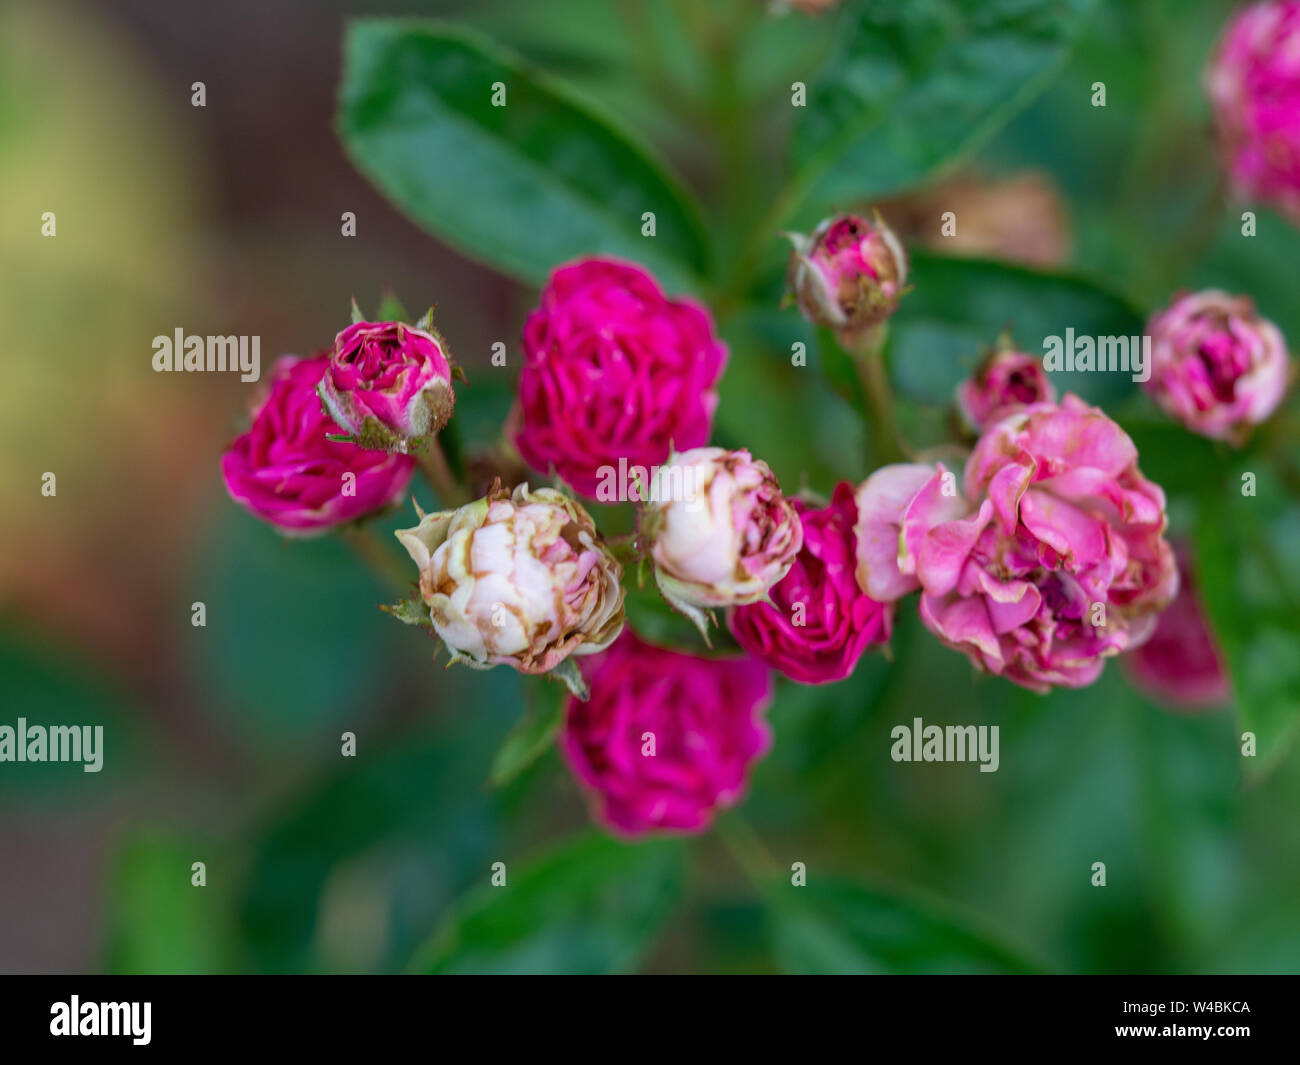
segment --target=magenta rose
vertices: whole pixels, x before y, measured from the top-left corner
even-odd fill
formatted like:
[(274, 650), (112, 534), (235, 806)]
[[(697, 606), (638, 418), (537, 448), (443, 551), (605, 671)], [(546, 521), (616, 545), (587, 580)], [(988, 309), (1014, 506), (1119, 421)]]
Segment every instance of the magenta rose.
[(1068, 394), (1060, 404), (1038, 403), (1005, 417), (982, 435), (965, 467), (964, 498), (944, 466), (896, 465), (875, 472), (857, 491), (859, 581), (871, 596), (885, 602), (919, 587), (921, 620), (945, 644), (968, 655), (976, 667), (1042, 693), (1055, 686), (1083, 687), (1098, 678), (1106, 658), (1141, 645), (1152, 633), (1158, 613), (1176, 594), (1178, 576), (1173, 554), (1163, 535), (1166, 524), (1164, 493), (1138, 471), (1136, 449), (1128, 436), (1101, 411)]
[(1289, 356), (1282, 335), (1273, 323), (1259, 316), (1248, 298), (1231, 296), (1217, 289), (1178, 295), (1170, 306), (1153, 317), (1146, 328), (1151, 338), (1151, 375), (1143, 386), (1170, 417), (1202, 436), (1241, 443), (1252, 426), (1266, 420), (1282, 402), (1288, 384)]
[(1276, 0), (1242, 7), (1227, 24), (1206, 73), (1206, 87), (1213, 108), (1230, 183), (1238, 197), (1272, 203), (1294, 221), (1300, 222), (1300, 61), (1300, 1)]
[(985, 359), (970, 378), (960, 384), (957, 391), (957, 406), (963, 422), (976, 435), (1004, 415), (1016, 408), (1043, 401), (1055, 402), (1056, 394), (1039, 357), (1018, 350), (1006, 342)]
[(856, 577), (856, 537), (857, 510), (852, 485), (842, 482), (836, 486), (830, 506), (814, 510), (798, 499), (793, 502), (803, 529), (802, 547), (787, 575), (770, 589), (770, 601), (732, 608), (729, 615), (730, 629), (745, 651), (798, 682), (812, 685), (842, 680), (851, 674), (858, 660), (870, 645), (887, 642), (890, 635), (893, 607), (870, 598), (861, 590)]
[(1190, 555), (1184, 547), (1178, 545), (1176, 552), (1180, 574), (1179, 591), (1172, 603), (1160, 615), (1152, 636), (1124, 659), (1130, 675), (1138, 687), (1152, 698), (1176, 709), (1192, 711), (1224, 706), (1231, 696), (1227, 669), (1200, 600), (1190, 563)]
[(770, 732), (762, 717), (773, 693), (769, 671), (750, 658), (707, 659), (646, 644), (627, 629), (607, 651), (585, 661), (582, 668), (591, 688), (588, 700), (569, 699), (560, 747), (572, 770), (591, 795), (597, 818), (621, 835), (636, 836), (655, 831), (700, 832), (708, 826), (716, 810), (735, 804), (743, 794), (750, 766), (770, 748)]
[(307, 359), (284, 356), (274, 366), (268, 394), (256, 412), (250, 430), (231, 443), (222, 456), (222, 476), (231, 498), (286, 535), (310, 535), (352, 522), (395, 503), (403, 494), (415, 470), (415, 458), (328, 439), (337, 427), (322, 408), (316, 388), (330, 360), (326, 354)]
[(596, 499), (602, 469), (619, 468), (619, 461), (648, 468), (668, 458), (671, 448), (688, 449), (707, 443), (718, 398), (715, 388), (728, 355), (705, 308), (689, 299), (668, 299), (652, 275), (634, 264), (592, 257), (557, 268), (542, 291), (540, 305), (525, 323), (523, 338), (525, 360), (519, 383), (518, 401), (511, 419), (513, 438), (524, 460), (541, 472), (553, 470), (579, 494)]
[(454, 404), (450, 362), (442, 339), (431, 331), (397, 322), (362, 322), (354, 323), (337, 335), (328, 368), (319, 385), (319, 395), (338, 426), (362, 447), (405, 452), (423, 447), (450, 419)]

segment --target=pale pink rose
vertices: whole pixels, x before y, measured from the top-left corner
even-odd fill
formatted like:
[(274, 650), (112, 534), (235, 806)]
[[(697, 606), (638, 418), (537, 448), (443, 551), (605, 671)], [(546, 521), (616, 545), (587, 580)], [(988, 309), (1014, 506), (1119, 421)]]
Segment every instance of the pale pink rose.
[(810, 236), (790, 235), (794, 248), (789, 266), (789, 284), (801, 313), (812, 323), (833, 328), (848, 346), (853, 346), (866, 332), (893, 314), (902, 296), (908, 269), (906, 254), (896, 236), (878, 215), (873, 223), (857, 215), (839, 215), (824, 220)]
[(1012, 413), (984, 433), (967, 463), (960, 493), (954, 476), (942, 466), (900, 465), (879, 470), (858, 489), (858, 575), (865, 592), (883, 601), (919, 587), (921, 620), (943, 643), (968, 655), (976, 667), (1042, 693), (1055, 686), (1082, 687), (1095, 681), (1107, 657), (1138, 646), (1151, 635), (1157, 614), (1177, 592), (1177, 572), (1172, 552), (1163, 535), (1166, 522), (1164, 492), (1140, 474), (1134, 443), (1103, 412), (1068, 394), (1060, 404), (1038, 403)]
[(408, 456), (388, 453), (330, 439), (337, 426), (323, 411), (316, 388), (329, 363), (326, 355), (305, 359), (286, 356), (275, 362), (266, 396), (256, 412), (250, 430), (229, 444), (220, 464), (230, 497), (286, 535), (311, 535), (358, 520), (395, 504), (404, 493), (414, 473), (415, 460)]
[(600, 541), (590, 514), (566, 495), (551, 488), (531, 490), (525, 483), (510, 492), (497, 486), (484, 498), (454, 510), (422, 515), (418, 526), (395, 533), (419, 569), (419, 591), (432, 626), (456, 660), (481, 668), (504, 663), (524, 673), (548, 673), (571, 655), (588, 655), (604, 649), (617, 637), (624, 619), (621, 566)]
[(1231, 296), (1217, 289), (1178, 295), (1169, 307), (1153, 316), (1146, 329), (1151, 339), (1151, 375), (1143, 386), (1168, 415), (1199, 435), (1241, 444), (1252, 426), (1265, 420), (1277, 409), (1285, 395), (1290, 370), (1288, 353), (1282, 334), (1273, 323), (1259, 316), (1249, 298)]
[(1140, 689), (1157, 701), (1179, 710), (1192, 711), (1224, 706), (1231, 698), (1230, 683), (1223, 656), (1211, 628), (1196, 587), (1189, 552), (1184, 545), (1176, 545), (1180, 577), (1179, 591), (1172, 603), (1161, 613), (1151, 638), (1124, 658), (1129, 674)]
[(450, 364), (443, 340), (431, 331), (397, 322), (362, 322), (355, 323), (337, 335), (328, 368), (319, 385), (320, 397), (337, 424), (360, 446), (405, 452), (422, 448), (450, 419), (454, 404)]
[(770, 674), (762, 664), (749, 658), (707, 659), (646, 644), (628, 629), (607, 651), (583, 664), (591, 691), (588, 700), (570, 699), (559, 744), (565, 759), (591, 796), (597, 818), (617, 832), (630, 837), (658, 831), (692, 833), (705, 830), (718, 810), (734, 805), (742, 797), (751, 767), (770, 748), (771, 734), (762, 716), (773, 695)]
[(1239, 198), (1270, 203), (1300, 223), (1300, 3), (1295, 0), (1272, 0), (1243, 6), (1229, 20), (1205, 74), (1206, 88), (1214, 111), (1229, 179)]
[(1039, 358), (1016, 349), (1008, 343), (1000, 346), (984, 359), (973, 375), (958, 386), (957, 405), (964, 424), (976, 434), (1015, 408), (1042, 401), (1055, 402), (1056, 393)]
[(640, 532), (655, 566), (656, 582), (667, 599), (701, 624), (699, 609), (754, 603), (788, 572), (802, 544), (801, 522), (791, 502), (784, 497), (768, 465), (746, 452), (709, 447), (674, 455), (655, 472), (640, 520)]
[(718, 398), (716, 387), (728, 355), (706, 308), (686, 298), (669, 299), (652, 276), (637, 265), (609, 259), (588, 258), (558, 268), (542, 290), (540, 305), (524, 324), (524, 360), (509, 431), (523, 458), (536, 470), (555, 473), (581, 495), (595, 499), (603, 468), (618, 468), (620, 460), (648, 468), (666, 459), (673, 447), (690, 448), (707, 443)]

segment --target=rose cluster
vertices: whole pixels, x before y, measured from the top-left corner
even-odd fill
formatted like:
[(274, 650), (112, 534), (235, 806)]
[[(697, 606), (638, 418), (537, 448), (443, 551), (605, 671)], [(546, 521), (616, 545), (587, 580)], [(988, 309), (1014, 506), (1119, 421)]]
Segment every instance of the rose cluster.
[[(222, 458), (231, 496), (286, 535), (350, 526), (395, 504), (422, 461), (443, 505), (395, 534), (414, 566), (411, 595), (391, 613), (428, 631), (457, 663), (555, 676), (570, 688), (559, 747), (599, 818), (619, 834), (700, 831), (743, 794), (753, 766), (773, 742), (763, 714), (774, 692), (773, 671), (799, 684), (829, 684), (849, 677), (864, 653), (888, 645), (900, 601), (914, 592), (923, 627), (983, 671), (1038, 692), (1091, 684), (1112, 656), (1133, 651), (1131, 672), (1146, 689), (1178, 704), (1221, 702), (1228, 692), (1211, 635), (1168, 540), (1165, 493), (1142, 474), (1134, 441), (1107, 414), (1069, 393), (1060, 400), (1039, 359), (1004, 336), (957, 391), (955, 406), (973, 446), (959, 469), (919, 460), (882, 466), (859, 483), (839, 482), (828, 500), (786, 495), (768, 462), (747, 450), (709, 444), (727, 351), (705, 306), (668, 294), (638, 265), (595, 256), (556, 268), (523, 329), (524, 363), (503, 444), (553, 485), (497, 481), (485, 495), (467, 502), (436, 439), (454, 413), (454, 361), (432, 322), (355, 321), (317, 358), (281, 360), (250, 428)], [(1281, 334), (1244, 300), (1213, 291), (1181, 297), (1151, 320), (1153, 355), (1149, 391), (1161, 408), (1195, 432), (1235, 442), (1278, 407), (1286, 386), (1288, 358)], [(882, 354), (885, 325), (906, 294), (907, 256), (883, 220), (841, 214), (795, 240), (788, 273), (792, 297), (811, 322), (828, 328), (865, 368)], [(722, 614), (734, 650), (703, 654), (650, 644), (626, 626), (624, 571), (648, 566), (667, 606), (691, 619), (708, 643)], [(604, 503), (634, 503), (632, 531), (612, 538), (575, 494)], [(1213, 662), (1178, 681), (1179, 662), (1191, 653)]]

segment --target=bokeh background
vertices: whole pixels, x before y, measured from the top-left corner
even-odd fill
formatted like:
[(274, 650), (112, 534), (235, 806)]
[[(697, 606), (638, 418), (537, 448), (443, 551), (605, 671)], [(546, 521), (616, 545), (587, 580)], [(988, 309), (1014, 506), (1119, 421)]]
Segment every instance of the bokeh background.
[[(493, 342), (516, 343), (535, 292), (466, 259), (400, 216), (349, 163), (333, 129), (343, 25), (352, 14), (434, 14), (473, 24), (573, 84), (660, 147), (694, 187), (715, 185), (729, 146), (690, 105), (709, 94), (719, 41), (744, 33), (727, 121), (750, 123), (775, 160), (783, 150), (790, 82), (813, 71), (831, 43), (824, 20), (767, 16), (761, 3), (592, 0), (343, 3), (12, 0), (0, 12), (0, 476), (5, 548), (0, 557), (0, 719), (106, 725), (106, 768), (0, 765), (0, 969), (7, 971), (382, 971), (405, 968), (496, 860), (522, 864), (588, 825), (584, 803), (553, 750), (504, 788), (488, 787), (488, 767), (529, 697), (512, 672), (477, 674), (430, 665), (428, 645), (374, 609), (388, 594), (335, 540), (287, 543), (228, 501), (216, 465), (253, 393), (234, 376), (153, 374), (151, 338), (169, 332), (260, 334), (264, 369), (276, 353), (317, 351), (345, 324), (351, 297), (373, 306), (388, 288), (414, 311), (436, 301), (439, 326), (470, 375), (456, 414), (465, 438), (489, 440), (510, 404), (510, 376), (487, 366)], [(772, 714), (776, 750), (759, 768), (743, 814), (776, 862), (899, 893), (1058, 971), (1296, 971), (1300, 966), (1300, 755), (1278, 748), (1267, 766), (1242, 765), (1233, 708), (1185, 717), (1145, 701), (1113, 663), (1095, 687), (1041, 699), (995, 680), (973, 680), (966, 659), (937, 647), (905, 608), (890, 661), (870, 656), (848, 682), (818, 690), (785, 686)], [(937, 210), (959, 212), (962, 252), (1081, 274), (1144, 314), (1180, 286), (1217, 282), (1245, 292), (1300, 346), (1299, 232), (1263, 209), (1256, 239), (1239, 239), (1239, 211), (1212, 209), (1216, 169), (1199, 74), (1231, 3), (1107, 0), (1050, 88), (972, 158), (928, 188), (883, 206), (915, 250), (938, 244)], [(707, 836), (670, 864), (638, 859), (593, 908), (588, 893), (608, 855), (533, 876), (535, 933), (521, 944), (485, 919), (459, 968), (583, 969), (584, 922), (597, 921), (629, 966), (660, 972), (826, 968), (842, 942), (826, 910), (775, 917), (718, 837)], [(790, 315), (736, 324), (716, 437), (769, 458), (784, 483), (829, 491), (837, 477), (861, 478), (862, 425), (829, 383), (788, 398), (789, 341), (803, 326)], [(890, 762), (890, 728), (915, 716), (943, 723), (1001, 723), (1001, 768)], [(1135, 419), (1145, 472), (1168, 487), (1194, 489), (1217, 452), (1170, 426)], [(1272, 558), (1244, 576), (1243, 598), (1299, 588), (1300, 517), (1278, 486)], [(904, 945), (873, 964), (899, 972), (945, 968), (946, 945)], [(944, 326), (942, 269), (932, 269), (911, 345)], [(717, 219), (765, 199), (765, 173), (722, 202)], [(877, 943), (911, 920), (883, 905), (873, 913)], [(1258, 670), (1296, 669), (1297, 645), (1285, 643)], [(340, 758), (341, 731), (357, 733), (358, 758)], [(894, 373), (924, 388), (925, 365), (902, 366)], [(191, 862), (207, 863), (207, 887), (190, 887)], [(1091, 862), (1107, 862), (1108, 886), (1090, 885)], [(357, 237), (340, 236), (341, 212), (357, 213)], [(42, 212), (57, 213), (57, 237), (40, 237)], [(1093, 82), (1107, 83), (1107, 107), (1090, 106)], [(192, 82), (206, 83), (207, 107), (190, 106)], [(57, 473), (57, 497), (40, 495), (43, 472)], [(190, 625), (192, 602), (206, 603), (207, 627)]]

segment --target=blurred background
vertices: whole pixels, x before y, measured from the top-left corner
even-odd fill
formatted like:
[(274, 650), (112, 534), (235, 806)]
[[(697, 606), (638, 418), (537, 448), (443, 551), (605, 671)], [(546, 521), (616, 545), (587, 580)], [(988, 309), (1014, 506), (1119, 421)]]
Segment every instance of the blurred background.
[[(314, 353), (345, 325), (350, 298), (372, 308), (389, 288), (416, 314), (430, 303), (470, 381), (456, 412), (463, 438), (489, 443), (510, 405), (510, 382), (487, 368), (494, 341), (514, 349), (534, 292), (460, 256), (401, 217), (349, 163), (333, 129), (343, 25), (352, 14), (434, 14), (473, 24), (569, 81), (653, 141), (695, 187), (715, 182), (724, 150), (685, 109), (712, 72), (709, 47), (734, 19), (746, 26), (736, 105), (775, 159), (783, 156), (790, 81), (814, 70), (830, 45), (827, 22), (802, 15), (767, 16), (762, 3), (586, 0), (346, 3), (11, 0), (0, 12), (0, 441), (5, 550), (0, 559), (0, 722), (104, 723), (105, 768), (0, 764), (0, 969), (7, 971), (385, 971), (406, 967), (458, 899), (485, 882), (492, 861), (519, 862), (588, 825), (584, 803), (553, 750), (505, 788), (487, 786), (491, 759), (528, 699), (512, 672), (445, 671), (429, 662), (429, 645), (374, 609), (389, 594), (334, 540), (286, 543), (227, 499), (216, 464), (256, 391), (233, 376), (153, 373), (151, 338), (174, 332), (261, 335), (263, 371), (278, 352)], [(785, 685), (771, 715), (777, 746), (759, 769), (743, 814), (777, 860), (915, 896), (1060, 971), (1296, 971), (1300, 966), (1300, 755), (1280, 751), (1265, 771), (1243, 773), (1233, 709), (1186, 717), (1152, 705), (1113, 663), (1095, 687), (1042, 699), (995, 680), (972, 680), (967, 660), (941, 648), (902, 610), (891, 663), (870, 656), (850, 680), (823, 690)], [(935, 244), (938, 203), (963, 218), (960, 252), (1085, 275), (1143, 315), (1181, 286), (1217, 282), (1251, 294), (1297, 346), (1300, 312), (1293, 295), (1298, 231), (1267, 212), (1248, 248), (1237, 238), (1240, 212), (1209, 208), (1216, 174), (1200, 72), (1232, 3), (1103, 2), (1054, 85), (958, 170), (883, 209), (916, 250)], [(860, 478), (861, 426), (842, 396), (823, 383), (791, 410), (780, 383), (798, 320), (734, 323), (717, 438), (770, 457), (783, 482), (829, 492), (837, 477)], [(675, 898), (635, 958), (648, 971), (798, 970), (813, 929), (773, 920), (726, 849), (710, 835), (655, 889)], [(1001, 770), (889, 761), (891, 727), (935, 714), (946, 722), (1001, 723)], [(1210, 444), (1135, 420), (1145, 473), (1174, 490), (1195, 480)], [(582, 968), (560, 918), (511, 967)], [(1285, 519), (1276, 548), (1294, 583), (1300, 521)], [(903, 972), (943, 966), (941, 954), (889, 958)], [(672, 92), (641, 60), (656, 48)], [(357, 734), (358, 758), (340, 758), (341, 732)], [(1090, 885), (1091, 863), (1107, 862), (1108, 886)], [(1107, 82), (1106, 109), (1089, 104), (1093, 82)], [(207, 887), (190, 887), (192, 862), (206, 863)], [(342, 212), (356, 212), (357, 236), (340, 235)], [(45, 211), (57, 214), (57, 237), (40, 236)], [(190, 106), (194, 81), (206, 83), (206, 107)], [(44, 472), (57, 473), (57, 496), (41, 496)], [(206, 604), (207, 626), (191, 626), (192, 603)]]

